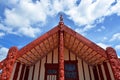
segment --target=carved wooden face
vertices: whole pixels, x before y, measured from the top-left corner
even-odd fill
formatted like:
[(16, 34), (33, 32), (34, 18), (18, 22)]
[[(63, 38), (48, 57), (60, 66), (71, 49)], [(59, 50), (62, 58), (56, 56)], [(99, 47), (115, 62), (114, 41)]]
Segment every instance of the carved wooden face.
[(108, 56), (111, 58), (117, 58), (117, 56), (115, 50), (111, 48), (110, 48), (106, 51), (108, 51)]

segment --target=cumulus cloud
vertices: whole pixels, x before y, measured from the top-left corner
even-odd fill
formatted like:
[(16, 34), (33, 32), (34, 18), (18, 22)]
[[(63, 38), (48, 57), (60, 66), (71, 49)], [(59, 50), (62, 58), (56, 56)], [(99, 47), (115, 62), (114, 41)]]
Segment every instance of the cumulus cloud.
[(110, 45), (102, 43), (95, 43), (98, 45), (104, 49), (105, 49), (110, 46)]
[(0, 47), (0, 61), (1, 61), (7, 56), (8, 48), (4, 47)]
[(98, 32), (102, 32), (101, 31), (106, 29), (104, 28), (106, 27), (102, 26), (98, 29), (97, 30)]
[[(53, 17), (59, 13), (61, 12), (67, 15), (69, 19), (71, 19), (75, 24), (79, 26), (85, 26), (83, 27), (82, 27), (83, 33), (86, 31), (90, 30), (91, 28), (95, 27), (95, 24), (100, 23), (104, 21), (105, 16), (108, 16), (114, 14), (120, 14), (120, 1), (112, 0), (94, 0), (96, 1), (88, 0), (80, 0), (82, 1), (76, 0), (39, 0), (41, 1), (36, 0), (36, 2), (34, 2), (31, 0), (5, 0), (5, 2), (3, 2), (11, 8), (6, 8), (4, 13), (5, 17), (3, 23), (5, 27), (9, 28), (7, 32), (5, 29), (6, 32), (13, 33), (19, 35), (23, 35), (31, 37), (35, 37), (38, 32), (39, 34), (41, 30), (40, 26), (34, 27), (36, 26), (31, 26), (34, 24), (39, 23), (42, 25), (46, 24), (47, 21), (46, 21), (49, 16)], [(79, 28), (76, 28), (76, 31), (81, 31), (81, 28), (77, 27)], [(116, 3), (113, 5), (111, 4)], [(26, 30), (28, 31), (25, 31)]]
[(6, 33), (0, 32), (0, 37), (4, 36), (5, 34)]
[(120, 40), (120, 33), (115, 33), (110, 40), (110, 41), (119, 40)]
[(120, 45), (116, 45), (115, 48), (116, 50), (120, 50)]
[(117, 57), (120, 58), (120, 56)]

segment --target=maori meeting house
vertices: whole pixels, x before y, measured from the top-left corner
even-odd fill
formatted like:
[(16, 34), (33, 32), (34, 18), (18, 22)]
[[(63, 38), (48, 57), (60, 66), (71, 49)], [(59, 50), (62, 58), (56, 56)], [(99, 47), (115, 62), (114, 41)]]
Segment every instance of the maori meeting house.
[(14, 46), (9, 49), (7, 56), (4, 60), (0, 62), (0, 80), (120, 80), (120, 59), (118, 59), (116, 52), (112, 47), (107, 47), (106, 50), (97, 45), (93, 42), (87, 39), (73, 30), (66, 26), (64, 23), (62, 16), (60, 16), (60, 21), (56, 27), (39, 37), (27, 45), (22, 48), (18, 50), (18, 48)]

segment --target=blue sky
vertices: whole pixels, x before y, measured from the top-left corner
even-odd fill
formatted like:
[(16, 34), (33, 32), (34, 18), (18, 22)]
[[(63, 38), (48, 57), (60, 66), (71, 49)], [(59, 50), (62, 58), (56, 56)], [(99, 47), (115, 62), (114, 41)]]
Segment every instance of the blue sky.
[(4, 59), (6, 57), (8, 49), (13, 46), (17, 46), (19, 49), (24, 46), (38, 37), (51, 29), (57, 25), (59, 21), (59, 17), (61, 13), (62, 14), (64, 18), (64, 23), (71, 28), (84, 36), (98, 45), (105, 49), (109, 46), (113, 47), (117, 52), (118, 56), (120, 56), (120, 0), (0, 0), (0, 61)]

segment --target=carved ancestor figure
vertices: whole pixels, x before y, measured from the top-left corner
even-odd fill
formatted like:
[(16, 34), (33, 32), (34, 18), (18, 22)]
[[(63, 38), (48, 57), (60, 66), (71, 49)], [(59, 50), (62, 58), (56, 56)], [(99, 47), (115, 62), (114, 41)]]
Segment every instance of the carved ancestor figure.
[(115, 79), (116, 80), (120, 80), (120, 62), (117, 56), (116, 52), (113, 48), (109, 47), (106, 49), (106, 50), (110, 63), (112, 68)]
[(11, 75), (12, 70), (16, 59), (16, 54), (18, 50), (17, 47), (11, 47), (8, 52), (8, 53), (7, 57), (2, 64), (2, 72), (0, 78), (0, 80), (9, 80)]

